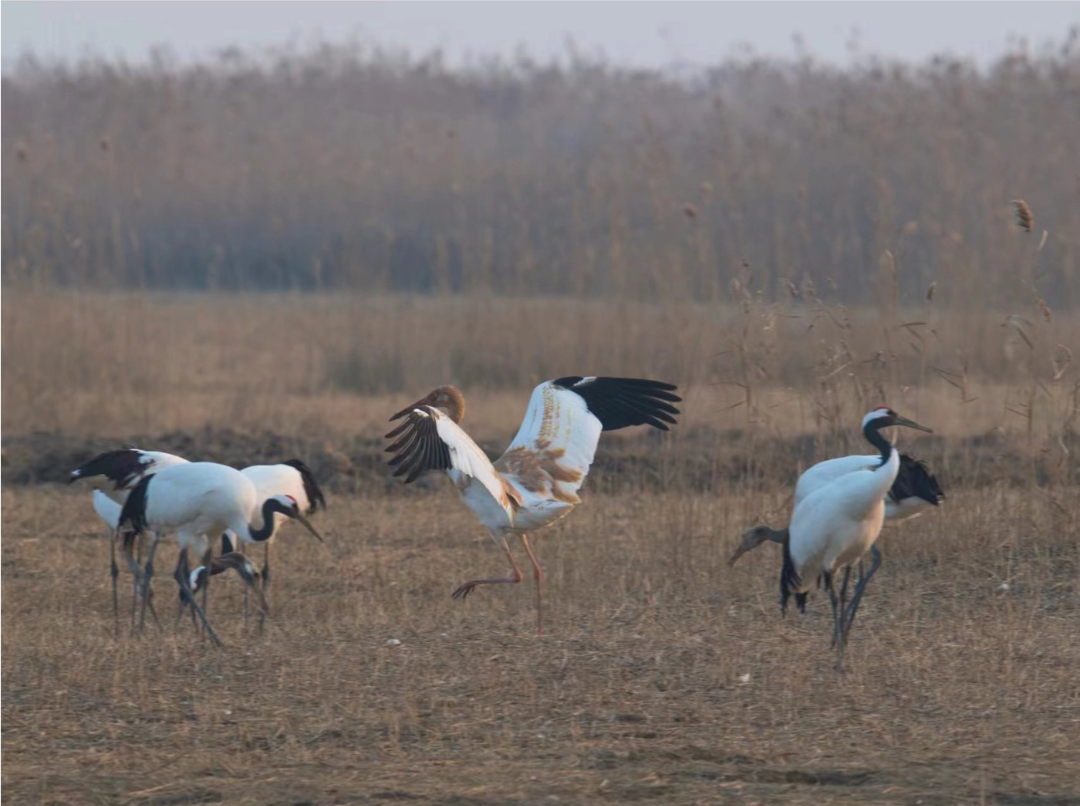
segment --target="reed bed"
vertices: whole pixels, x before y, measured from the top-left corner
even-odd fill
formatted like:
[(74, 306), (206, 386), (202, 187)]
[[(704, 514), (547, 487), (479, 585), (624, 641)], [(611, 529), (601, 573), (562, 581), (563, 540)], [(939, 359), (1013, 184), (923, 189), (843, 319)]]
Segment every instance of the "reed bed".
[[(579, 59), (569, 66), (492, 62), (471, 71), (354, 46), (222, 56), (219, 62), (180, 68), (161, 52), (151, 65), (22, 63), (3, 79), (3, 504), (3, 698), (5, 801), (67, 803), (677, 803), (1074, 804), (1076, 797), (1080, 439), (1077, 196), (1080, 69), (1073, 36), (1052, 51), (1013, 54), (983, 73), (947, 60), (910, 68), (869, 60), (847, 73), (803, 63), (733, 62), (690, 78), (634, 73)], [(219, 654), (169, 617), (174, 590), (162, 574), (156, 587), (166, 626), (141, 638), (113, 634), (105, 547), (86, 492), (53, 485), (93, 452), (128, 442), (240, 466), (302, 455), (330, 491), (325, 548), (285, 535), (272, 594), (276, 613), (265, 636), (242, 626), (237, 584), (217, 585), (210, 611), (229, 647)], [(548, 577), (551, 636), (536, 639), (528, 584), (449, 601), (454, 584), (503, 560), (437, 478), (402, 487), (388, 479), (381, 452), (387, 416), (439, 384), (457, 383), (469, 401), (465, 427), (493, 454), (514, 434), (534, 383), (573, 373), (654, 377), (680, 384), (683, 414), (672, 434), (606, 434), (576, 513), (537, 538)], [(733, 572), (724, 562), (739, 532), (754, 521), (785, 522), (795, 476), (812, 461), (863, 449), (856, 426), (866, 409), (883, 403), (934, 428), (935, 436), (902, 434), (902, 447), (929, 460), (949, 495), (943, 507), (882, 537), (886, 563), (867, 594), (844, 678), (833, 674), (826, 605), (817, 597), (807, 618), (780, 619), (775, 606), (778, 559), (767, 545)]]

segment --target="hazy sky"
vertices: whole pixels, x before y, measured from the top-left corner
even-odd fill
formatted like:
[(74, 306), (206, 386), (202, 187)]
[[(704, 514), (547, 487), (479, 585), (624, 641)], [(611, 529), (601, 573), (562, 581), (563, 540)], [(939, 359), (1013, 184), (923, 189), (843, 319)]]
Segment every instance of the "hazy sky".
[(940, 52), (972, 57), (982, 64), (1003, 51), (1012, 39), (1025, 38), (1034, 49), (1049, 37), (1061, 42), (1070, 26), (1080, 25), (1080, 3), (986, 2), (822, 3), (761, 2), (749, 3), (612, 3), (242, 2), (3, 2), (2, 6), (2, 53), (5, 69), (28, 47), (40, 55), (74, 57), (87, 53), (141, 59), (153, 45), (168, 44), (180, 57), (195, 57), (232, 44), (259, 46), (318, 37), (332, 41), (356, 34), (419, 52), (441, 45), (454, 62), (473, 54), (512, 53), (519, 43), (537, 58), (564, 54), (568, 36), (585, 52), (602, 52), (613, 61), (642, 66), (666, 66), (676, 62), (706, 64), (718, 61), (746, 42), (762, 55), (793, 55), (793, 36), (800, 33), (809, 51), (821, 59), (843, 63), (851, 57), (850, 43), (857, 40), (860, 51), (915, 61)]

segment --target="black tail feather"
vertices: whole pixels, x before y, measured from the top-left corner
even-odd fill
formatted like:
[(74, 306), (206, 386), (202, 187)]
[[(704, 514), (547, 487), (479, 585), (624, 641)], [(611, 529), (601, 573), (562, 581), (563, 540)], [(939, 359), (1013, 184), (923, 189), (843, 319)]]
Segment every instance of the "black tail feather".
[(326, 504), (324, 496), (316, 481), (310, 468), (300, 459), (291, 459), (282, 463), (297, 469), (301, 476), (305, 493), (308, 499), (309, 508), (305, 514), (314, 514), (319, 508), (326, 509)]
[(151, 475), (144, 478), (132, 489), (122, 508), (117, 528), (122, 528), (125, 524), (130, 523), (132, 529), (137, 533), (145, 532), (149, 525), (146, 518), (147, 499), (148, 487), (155, 477)]
[(104, 452), (92, 458), (70, 473), (69, 483), (84, 479), (101, 477), (111, 482), (115, 490), (124, 489), (146, 470), (146, 465), (142, 463), (143, 452), (133, 448), (125, 448)]
[(926, 463), (903, 453), (900, 457), (900, 467), (896, 478), (889, 492), (889, 497), (895, 502), (899, 502), (905, 499), (917, 497), (936, 506), (946, 498), (937, 479), (930, 471)]
[(795, 568), (790, 550), (790, 531), (788, 531), (783, 542), (783, 561), (780, 579), (781, 604), (782, 612), (786, 612), (790, 597), (794, 593), (800, 612), (805, 612), (807, 595), (798, 591), (801, 586), (801, 580)]

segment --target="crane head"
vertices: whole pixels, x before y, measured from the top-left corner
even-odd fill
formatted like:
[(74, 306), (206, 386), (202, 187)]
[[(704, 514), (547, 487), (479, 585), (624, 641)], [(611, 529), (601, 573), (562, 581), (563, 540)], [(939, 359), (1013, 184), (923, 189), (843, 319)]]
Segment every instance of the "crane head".
[(756, 525), (746, 530), (743, 534), (739, 544), (730, 555), (728, 561), (729, 567), (733, 566), (742, 555), (754, 549), (766, 541), (770, 541), (778, 543), (783, 543), (787, 535), (787, 529), (777, 530), (765, 525)]
[(319, 532), (315, 529), (301, 510), (298, 502), (293, 496), (285, 494), (272, 496), (270, 500), (275, 501), (278, 505), (275, 510), (299, 522), (320, 542), (324, 542), (323, 538)]
[(870, 427), (877, 429), (893, 426), (903, 426), (929, 433), (933, 433), (932, 429), (928, 428), (898, 414), (886, 405), (873, 409), (864, 416), (862, 423), (863, 431)]
[(460, 390), (451, 385), (444, 385), (438, 387), (419, 400), (390, 417), (391, 422), (406, 416), (415, 409), (423, 406), (427, 406), (439, 409), (444, 412), (456, 423), (460, 423), (463, 418), (465, 408), (464, 397)]

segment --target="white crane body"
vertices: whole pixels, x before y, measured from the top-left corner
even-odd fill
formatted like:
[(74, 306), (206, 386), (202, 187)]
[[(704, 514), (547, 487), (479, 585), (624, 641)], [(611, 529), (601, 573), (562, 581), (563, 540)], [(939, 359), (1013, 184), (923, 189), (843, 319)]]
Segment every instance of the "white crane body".
[(832, 572), (858, 561), (878, 538), (885, 519), (885, 496), (895, 477), (898, 467), (898, 455), (894, 448), (889, 461), (880, 466), (880, 457), (876, 457), (879, 468), (868, 467), (845, 474), (813, 491), (797, 504), (789, 527), (792, 560), (801, 582), (795, 589), (798, 593), (810, 590), (821, 570)]
[[(828, 470), (843, 468), (848, 471), (808, 492), (804, 484), (804, 496), (797, 500), (788, 529), (781, 536), (783, 547), (783, 564), (780, 576), (781, 606), (785, 611), (789, 597), (794, 593), (799, 610), (805, 610), (807, 592), (822, 578), (832, 605), (834, 621), (833, 643), (839, 650), (838, 666), (842, 669), (844, 648), (865, 587), (880, 565), (880, 554), (875, 546), (886, 517), (886, 500), (901, 468), (901, 459), (897, 449), (880, 434), (880, 429), (899, 425), (926, 431), (930, 430), (897, 414), (884, 406), (868, 412), (862, 423), (863, 434), (880, 452), (870, 464), (863, 464), (867, 457), (855, 456), (832, 462)], [(873, 564), (857, 584), (851, 602), (846, 601), (851, 565), (857, 562), (868, 552), (873, 554)], [(838, 597), (833, 582), (834, 574), (843, 568), (843, 580)], [(811, 481), (825, 477), (825, 471), (811, 476)], [(738, 559), (739, 549), (731, 560)], [(761, 529), (757, 526), (748, 535)]]
[(386, 449), (396, 454), (390, 463), (408, 484), (426, 470), (445, 470), (461, 498), (508, 556), (514, 572), (511, 577), (475, 580), (463, 584), (454, 593), (454, 598), (463, 598), (479, 584), (521, 581), (522, 576), (505, 541), (510, 533), (519, 535), (534, 567), (539, 608), (541, 571), (528, 543), (527, 532), (547, 526), (569, 514), (581, 502), (578, 493), (590, 468), (602, 431), (647, 424), (666, 431), (679, 412), (671, 403), (680, 401), (672, 384), (640, 379), (570, 376), (542, 383), (535, 388), (519, 430), (502, 456), (493, 463), (459, 425), (464, 413), (464, 398), (456, 387), (444, 386), (394, 415), (390, 421), (405, 418), (405, 422), (386, 436), (397, 441)]
[[(261, 503), (261, 526), (251, 523), (260, 508), (256, 487), (243, 473), (225, 465), (206, 462), (173, 465), (143, 479), (130, 493), (120, 517), (120, 526), (129, 522), (138, 533), (148, 529), (154, 534), (144, 574), (147, 581), (152, 577), (154, 555), (160, 534), (168, 532), (176, 533), (181, 552), (175, 577), (185, 591), (186, 598), (202, 621), (212, 639), (217, 640), (203, 613), (195, 604), (189, 584), (186, 550), (192, 547), (205, 564), (209, 564), (210, 540), (228, 530), (246, 542), (266, 541), (273, 534), (275, 513), (279, 512), (300, 521), (317, 539), (322, 539), (300, 511), (297, 501), (288, 495), (274, 495)], [(147, 594), (144, 589), (144, 614)]]

